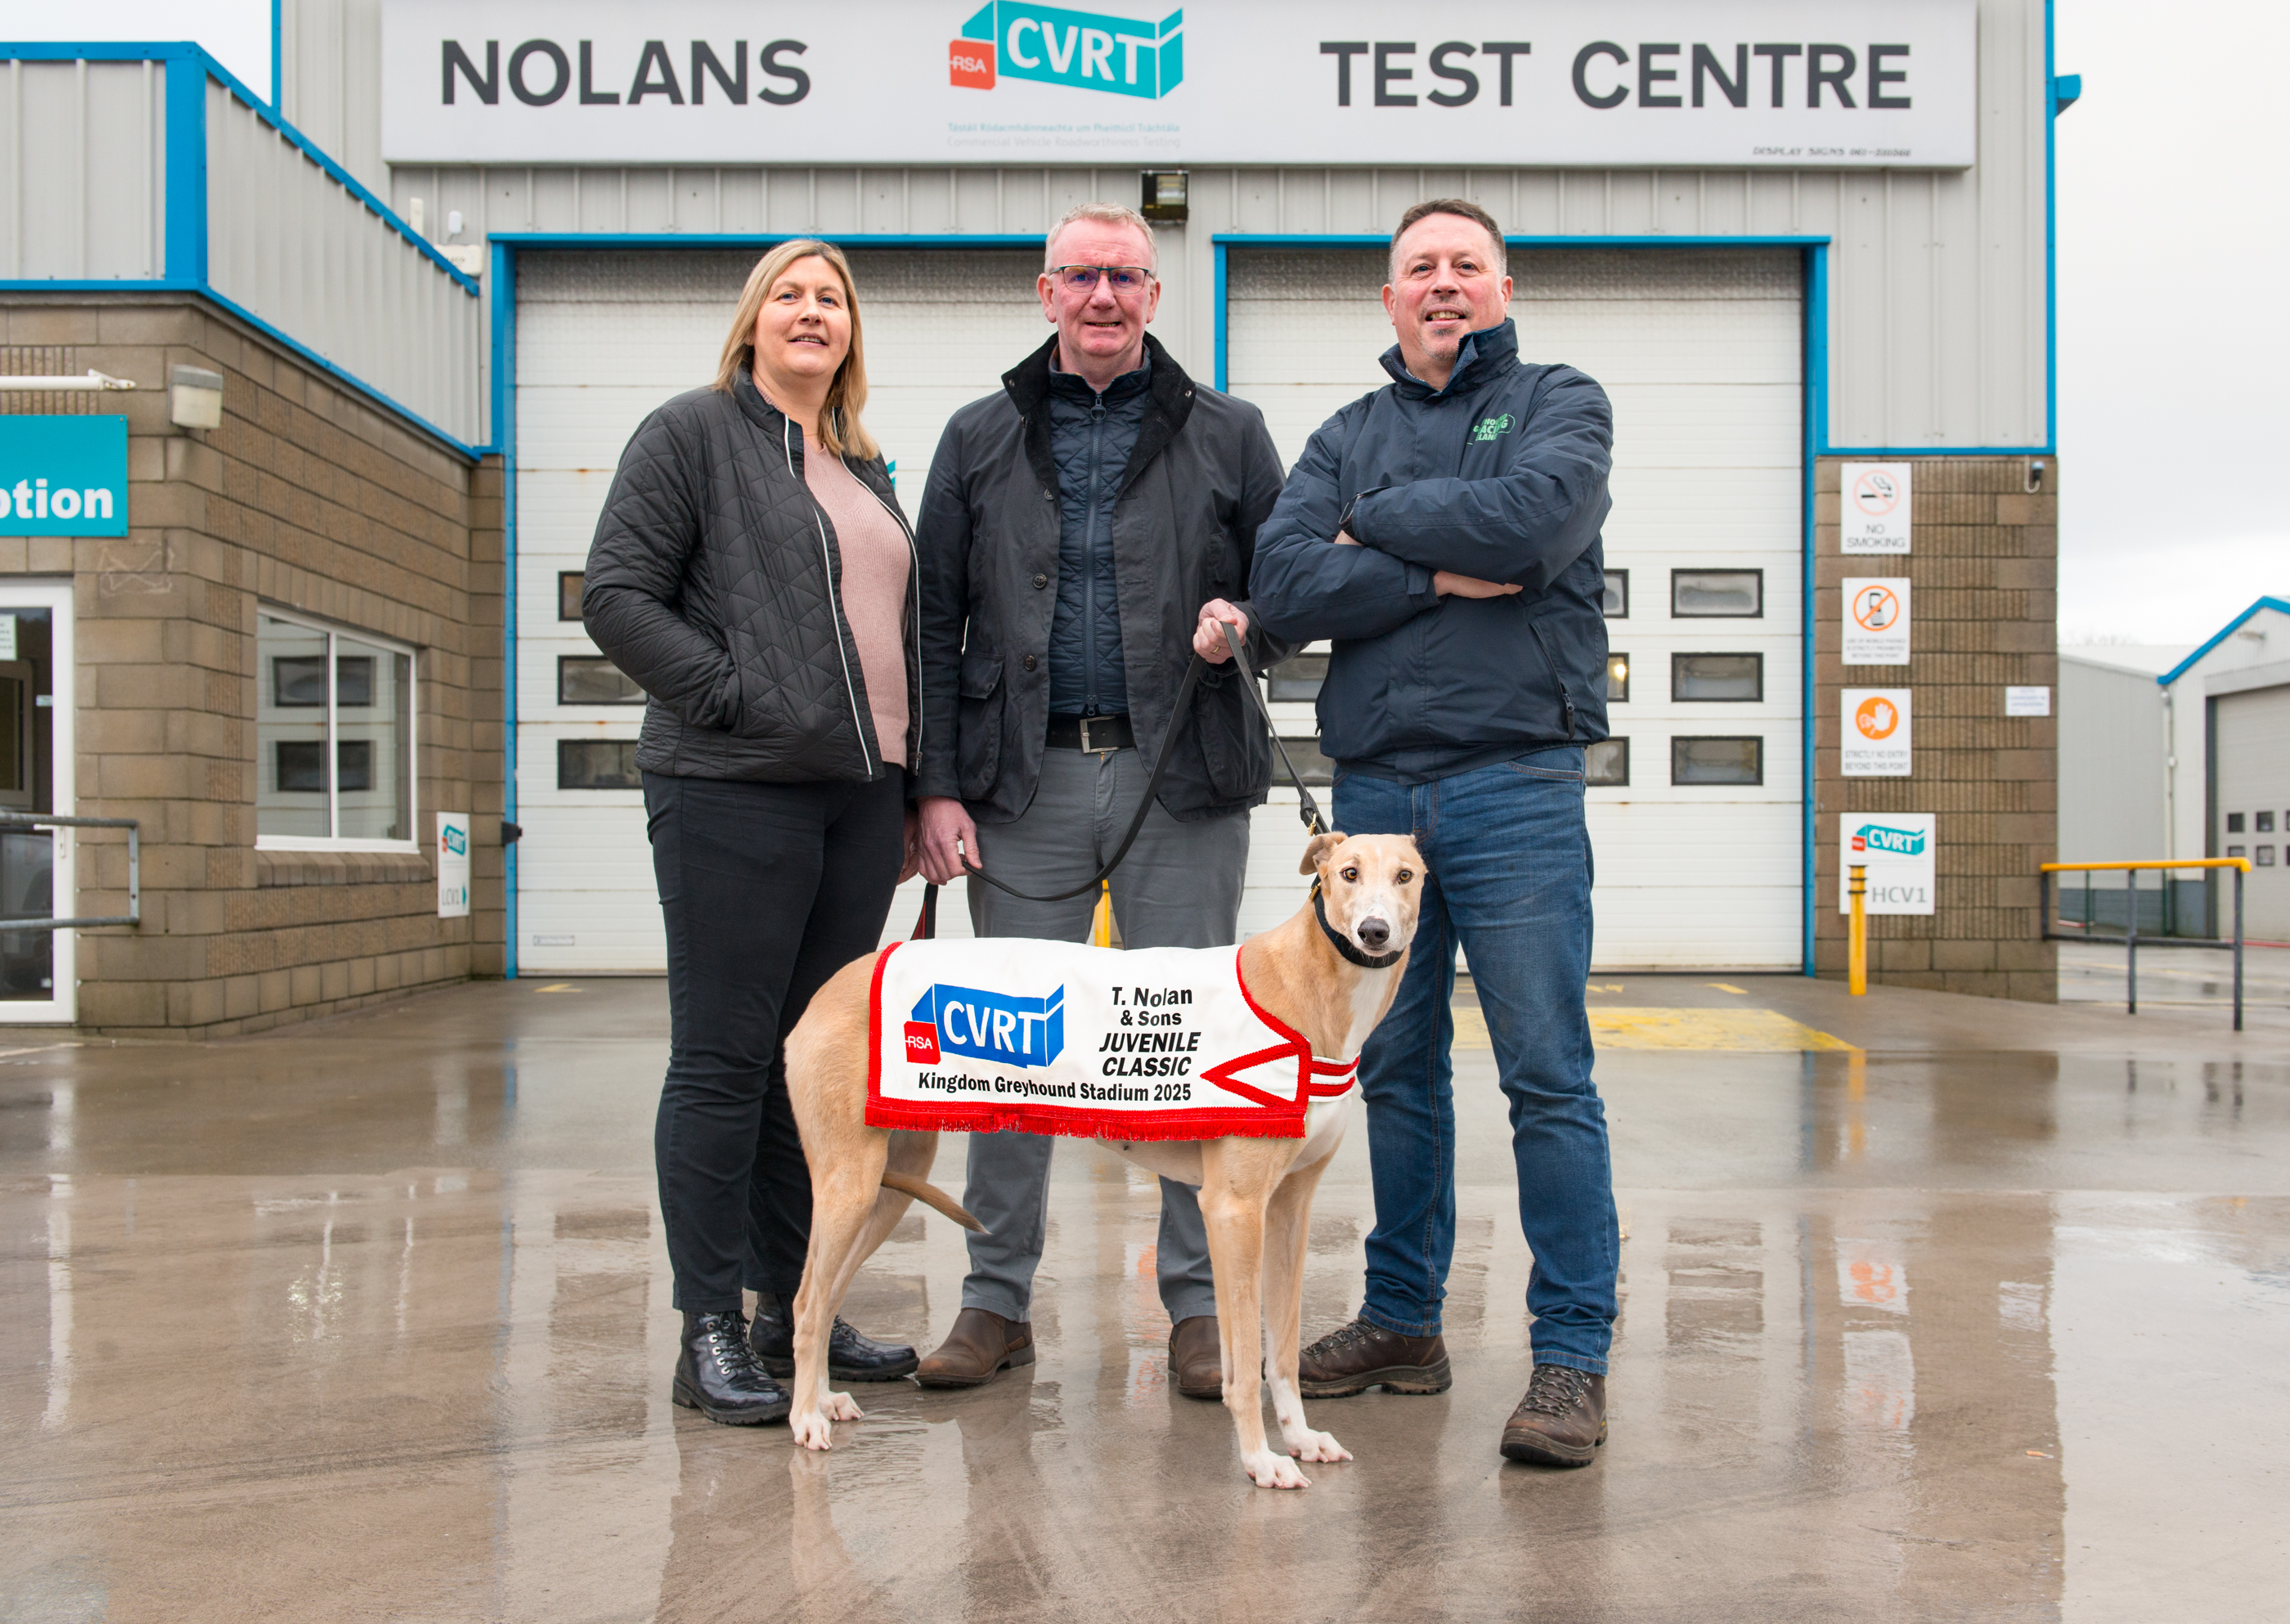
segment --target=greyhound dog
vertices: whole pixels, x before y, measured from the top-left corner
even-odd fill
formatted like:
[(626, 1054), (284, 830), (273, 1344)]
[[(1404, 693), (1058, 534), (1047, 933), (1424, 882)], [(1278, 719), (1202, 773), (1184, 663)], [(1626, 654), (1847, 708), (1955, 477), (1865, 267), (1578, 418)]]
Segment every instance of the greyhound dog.
[[(1313, 1193), (1341, 1138), (1350, 1091), (1309, 1105), (1301, 1138), (1232, 1137), (1135, 1142), (1100, 1139), (1129, 1161), (1199, 1188), (1213, 1273), (1222, 1359), (1223, 1399), (1235, 1422), (1245, 1473), (1260, 1487), (1303, 1488), (1309, 1482), (1293, 1461), (1332, 1462), (1352, 1458), (1332, 1436), (1308, 1427), (1298, 1385), (1302, 1273)], [(787, 1044), (787, 1081), (812, 1177), (813, 1208), (806, 1268), (795, 1305), (793, 1441), (810, 1450), (831, 1448), (831, 1422), (861, 1417), (849, 1395), (828, 1390), (827, 1350), (833, 1319), (857, 1269), (888, 1235), (915, 1197), (974, 1230), (978, 1221), (928, 1181), (938, 1133), (874, 1128), (866, 1122), (872, 1034), (870, 998), (878, 953), (844, 968), (816, 996)], [(1400, 983), (1419, 913), (1424, 863), (1409, 836), (1315, 835), (1299, 868), (1316, 876), (1311, 900), (1282, 925), (1252, 938), (1238, 951), (1239, 977), (1253, 1004), (1309, 1043), (1310, 1057), (1354, 1057), (1389, 1008)], [(1287, 1456), (1268, 1448), (1260, 1388), (1264, 1331), (1270, 1332), (1270, 1387)], [(1222, 970), (1233, 950), (1206, 949)], [(1315, 1061), (1313, 1070), (1349, 1070)]]

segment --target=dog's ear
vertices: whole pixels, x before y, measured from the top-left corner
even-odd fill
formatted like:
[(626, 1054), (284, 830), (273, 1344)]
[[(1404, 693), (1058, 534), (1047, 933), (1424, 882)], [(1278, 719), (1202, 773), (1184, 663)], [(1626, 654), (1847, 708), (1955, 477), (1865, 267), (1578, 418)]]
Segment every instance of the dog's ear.
[(1300, 865), (1299, 874), (1315, 875), (1328, 852), (1348, 837), (1344, 833), (1338, 831), (1316, 835), (1309, 841)]

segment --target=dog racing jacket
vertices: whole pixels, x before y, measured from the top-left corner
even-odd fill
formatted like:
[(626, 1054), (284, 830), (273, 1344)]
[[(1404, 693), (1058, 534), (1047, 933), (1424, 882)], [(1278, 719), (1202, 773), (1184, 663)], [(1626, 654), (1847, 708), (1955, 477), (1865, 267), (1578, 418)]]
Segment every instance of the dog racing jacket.
[(1355, 1084), (1358, 1056), (1335, 1060), (1313, 1056), (1308, 1040), (1253, 1002), (1241, 975), (1239, 948), (1116, 950), (1024, 939), (907, 941), (883, 951), (873, 971), (866, 1123), (878, 1129), (1023, 1132), (1133, 1140), (1305, 1137), (1309, 1107), (1345, 1096)]

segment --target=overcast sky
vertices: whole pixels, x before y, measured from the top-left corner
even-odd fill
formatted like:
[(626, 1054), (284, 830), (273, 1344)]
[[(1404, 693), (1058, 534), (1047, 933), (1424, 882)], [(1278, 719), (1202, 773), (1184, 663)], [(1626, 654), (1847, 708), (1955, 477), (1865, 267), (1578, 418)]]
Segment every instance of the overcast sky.
[(2290, 44), (2290, 6), (2278, 0), (2207, 0), (2163, 6), (2148, 0), (2059, 0), (2055, 18), (2056, 69), (2084, 76), (2083, 99), (2057, 122), (2060, 441), (2062, 480), (2060, 614), (2062, 641), (2194, 642), (2208, 635), (2262, 592), (2290, 597), (2290, 511), (2276, 485), (2290, 461), (2290, 108), (2274, 82)]

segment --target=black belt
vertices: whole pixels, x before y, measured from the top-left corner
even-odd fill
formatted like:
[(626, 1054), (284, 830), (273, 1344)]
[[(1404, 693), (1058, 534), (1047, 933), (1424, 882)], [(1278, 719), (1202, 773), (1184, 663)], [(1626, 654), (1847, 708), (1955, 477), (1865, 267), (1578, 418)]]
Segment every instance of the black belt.
[(1075, 716), (1053, 716), (1048, 719), (1045, 742), (1050, 748), (1072, 748), (1086, 753), (1105, 754), (1119, 749), (1135, 748), (1135, 738), (1128, 715)]

